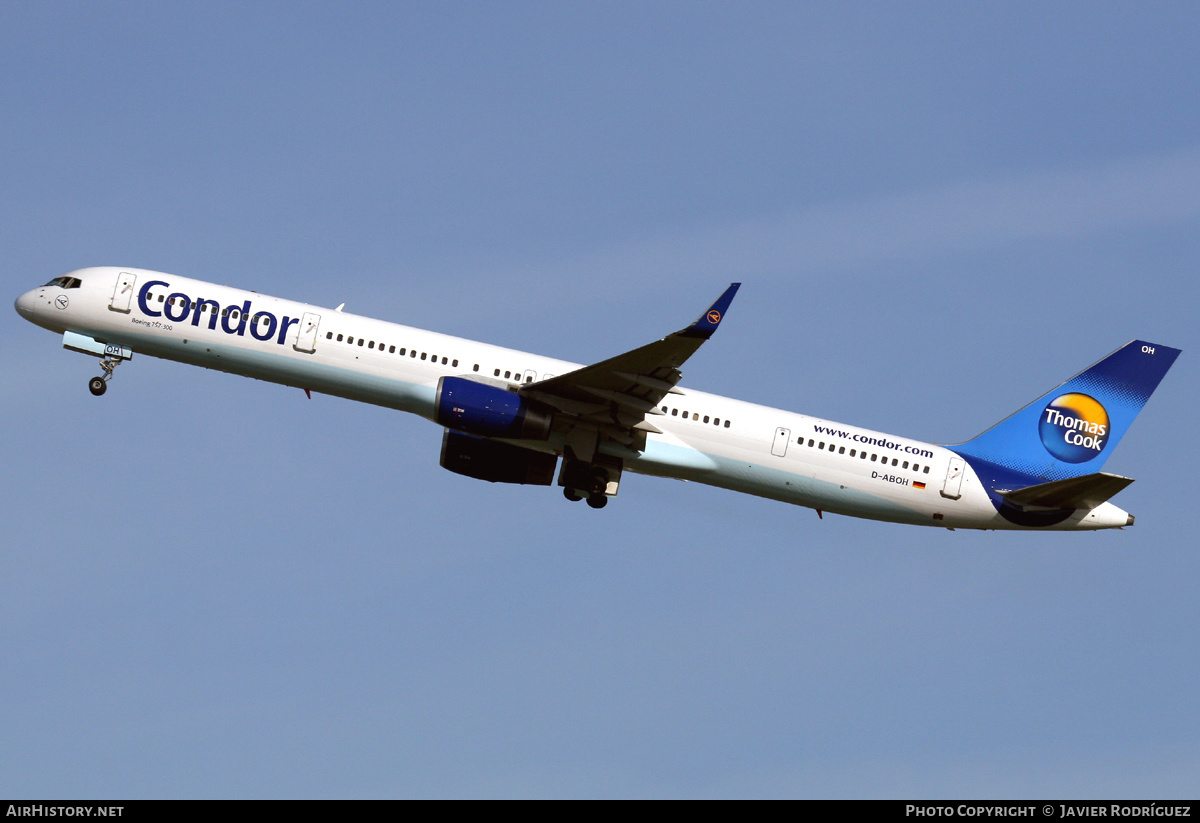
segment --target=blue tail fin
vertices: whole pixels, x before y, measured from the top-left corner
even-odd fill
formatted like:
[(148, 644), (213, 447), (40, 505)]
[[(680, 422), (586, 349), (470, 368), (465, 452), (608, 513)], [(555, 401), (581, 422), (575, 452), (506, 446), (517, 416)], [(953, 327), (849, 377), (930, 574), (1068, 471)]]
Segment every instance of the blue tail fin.
[(1139, 341), (1129, 343), (968, 442), (951, 448), (966, 457), (974, 457), (1035, 477), (1050, 481), (1092, 474), (1099, 470), (1176, 359), (1181, 350)]

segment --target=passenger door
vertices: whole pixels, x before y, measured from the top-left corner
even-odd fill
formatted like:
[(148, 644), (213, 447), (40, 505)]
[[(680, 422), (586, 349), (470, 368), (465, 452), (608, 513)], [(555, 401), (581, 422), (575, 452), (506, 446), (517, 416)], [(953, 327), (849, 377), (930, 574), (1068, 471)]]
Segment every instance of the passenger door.
[(315, 342), (320, 320), (320, 316), (314, 313), (304, 313), (301, 319), (296, 342), (293, 349), (301, 352), (310, 353), (315, 352)]
[(965, 469), (965, 461), (961, 458), (956, 456), (951, 458), (941, 494), (945, 498), (957, 500), (961, 497), (961, 485)]
[(122, 272), (118, 274), (109, 308), (114, 311), (125, 313), (129, 313), (136, 282), (136, 275), (129, 273)]

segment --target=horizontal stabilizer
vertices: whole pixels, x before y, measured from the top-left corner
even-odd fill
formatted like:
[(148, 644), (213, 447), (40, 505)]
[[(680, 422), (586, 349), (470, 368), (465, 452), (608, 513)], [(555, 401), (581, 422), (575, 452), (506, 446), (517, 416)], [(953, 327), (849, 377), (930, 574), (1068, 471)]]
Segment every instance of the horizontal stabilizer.
[(1005, 499), (1017, 506), (1056, 509), (1093, 509), (1105, 502), (1132, 483), (1134, 479), (1101, 472), (1030, 486), (1019, 490), (1001, 493)]

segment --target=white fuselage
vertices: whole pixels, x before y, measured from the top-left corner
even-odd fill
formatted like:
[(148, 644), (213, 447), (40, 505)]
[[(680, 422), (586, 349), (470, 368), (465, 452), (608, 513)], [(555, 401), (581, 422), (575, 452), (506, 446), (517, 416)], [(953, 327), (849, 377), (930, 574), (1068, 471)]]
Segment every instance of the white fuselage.
[[(579, 364), (173, 275), (127, 268), (90, 268), (71, 273), (81, 281), (77, 288), (41, 287), (19, 297), (16, 308), (26, 319), (55, 332), (71, 332), (141, 353), (405, 411), (433, 420), (438, 378), (453, 375), (524, 384), (575, 371)], [(972, 468), (948, 448), (680, 387), (662, 401), (644, 450), (607, 446), (629, 471), (704, 483), (829, 512), (886, 521), (955, 528), (1022, 529), (1000, 516)], [(1125, 526), (1129, 515), (1108, 502), (1048, 528), (1091, 529)], [(562, 442), (552, 437), (548, 442), (519, 441), (523, 447), (561, 452)], [(135, 282), (122, 292), (122, 276)]]

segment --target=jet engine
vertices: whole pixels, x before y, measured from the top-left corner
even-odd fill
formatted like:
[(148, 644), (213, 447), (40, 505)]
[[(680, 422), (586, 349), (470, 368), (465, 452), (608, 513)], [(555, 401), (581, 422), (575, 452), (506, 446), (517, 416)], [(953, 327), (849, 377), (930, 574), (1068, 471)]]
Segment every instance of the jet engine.
[(447, 428), (480, 436), (518, 439), (545, 440), (549, 437), (553, 412), (548, 408), (505, 388), (465, 378), (448, 376), (440, 378), (435, 403), (435, 421)]
[(444, 468), (459, 474), (491, 482), (538, 485), (552, 485), (557, 459), (557, 455), (538, 452), (508, 443), (486, 439), (446, 429), (444, 433), (440, 463)]

